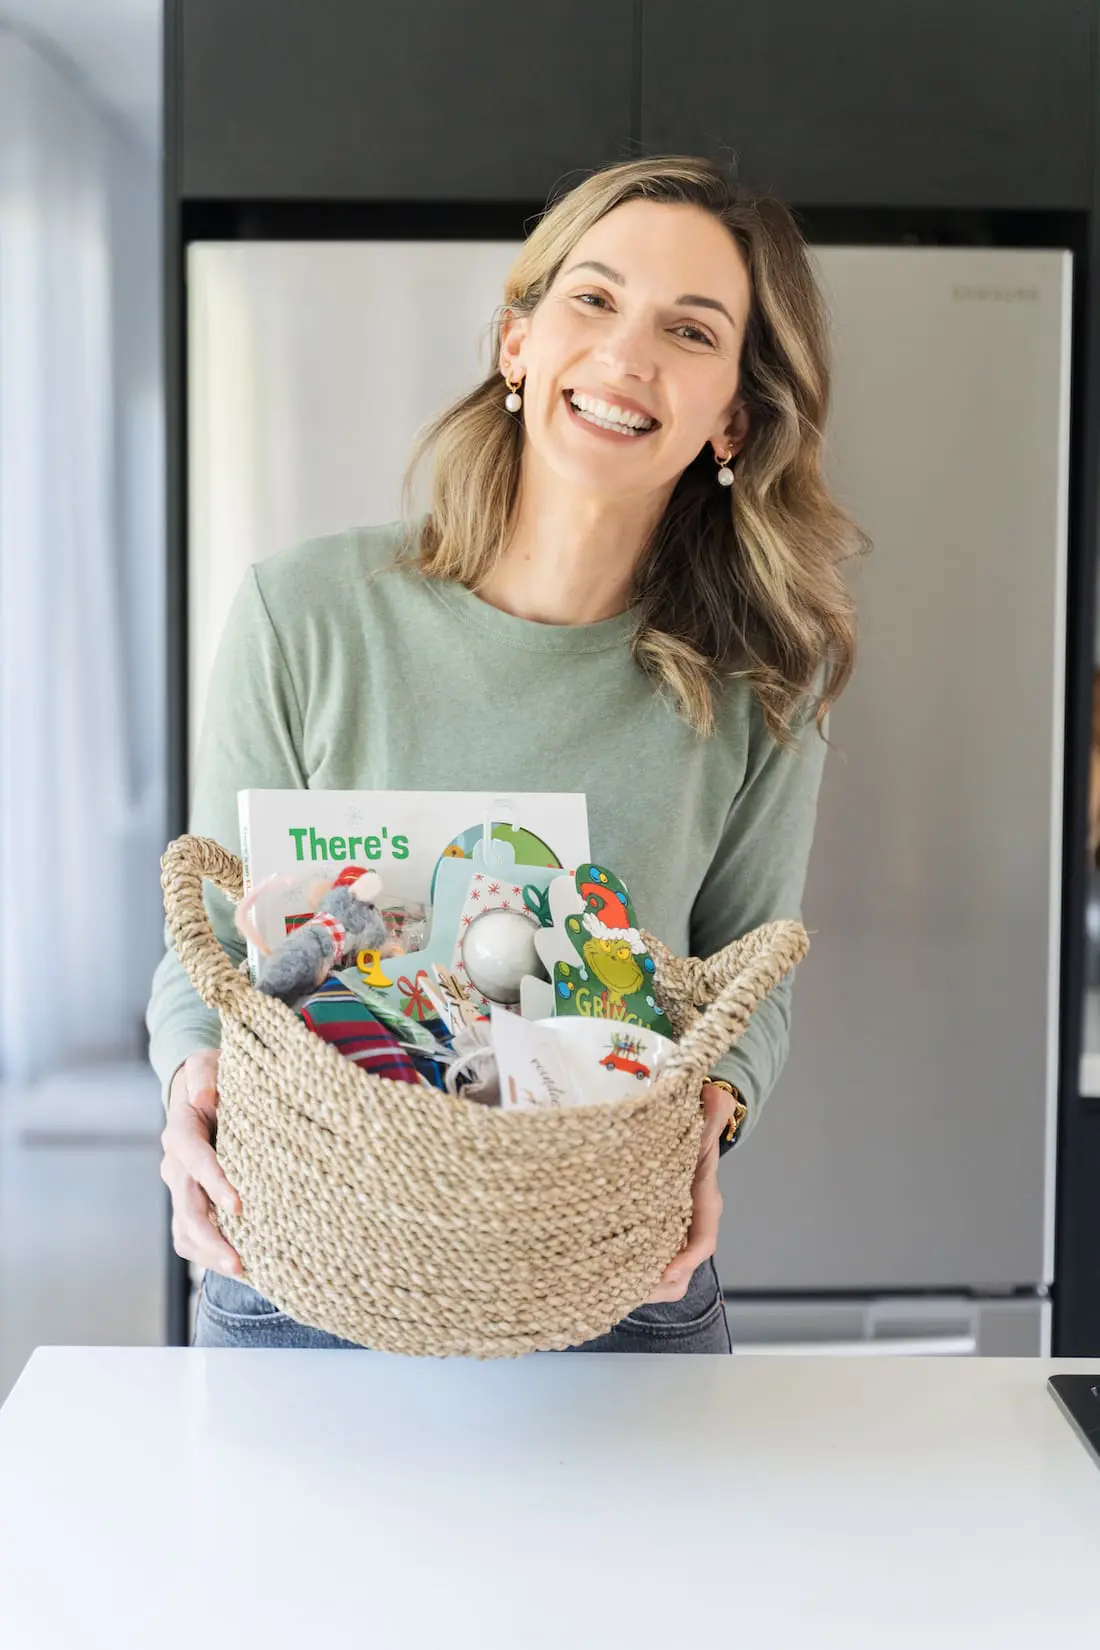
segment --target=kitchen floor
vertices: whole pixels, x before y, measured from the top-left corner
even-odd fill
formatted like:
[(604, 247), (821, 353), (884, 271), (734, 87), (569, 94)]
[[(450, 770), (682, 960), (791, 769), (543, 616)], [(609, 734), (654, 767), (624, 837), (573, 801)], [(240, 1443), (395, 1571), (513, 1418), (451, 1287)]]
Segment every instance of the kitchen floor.
[(41, 1344), (138, 1345), (163, 1344), (168, 1243), (167, 1195), (159, 1174), (162, 1113), (158, 1084), (147, 1066), (105, 1065), (72, 1072), (26, 1089), (0, 1085), (0, 1403), (6, 1397), (34, 1348)]

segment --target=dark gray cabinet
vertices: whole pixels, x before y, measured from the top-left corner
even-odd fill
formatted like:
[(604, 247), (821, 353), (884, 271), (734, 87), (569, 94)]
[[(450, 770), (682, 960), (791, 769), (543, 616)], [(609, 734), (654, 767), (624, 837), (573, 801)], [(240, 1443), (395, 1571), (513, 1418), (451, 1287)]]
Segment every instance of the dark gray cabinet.
[(245, 200), (540, 201), (566, 173), (626, 157), (633, 92), (635, 9), (631, 0), (554, 0), (553, 5), (519, 5), (501, 0), (376, 0), (358, 5), (334, 0), (176, 0), (175, 63), (180, 186), (184, 197)]
[(1090, 205), (1091, 169), (1093, 0), (846, 0), (842, 5), (796, 0), (643, 0), (641, 138), (646, 150), (737, 155), (741, 174), (749, 183), (804, 205), (1071, 209)]

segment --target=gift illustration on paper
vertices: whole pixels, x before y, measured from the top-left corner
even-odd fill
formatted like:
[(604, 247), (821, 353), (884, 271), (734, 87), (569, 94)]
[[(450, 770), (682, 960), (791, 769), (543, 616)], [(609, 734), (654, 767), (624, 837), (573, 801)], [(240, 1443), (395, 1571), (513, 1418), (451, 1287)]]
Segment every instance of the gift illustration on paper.
[(397, 988), (400, 994), (400, 1004), (402, 1012), (407, 1016), (422, 1022), (436, 1017), (437, 1011), (426, 987), (430, 987), (429, 977), (426, 970), (421, 968), (411, 977), (404, 975), (397, 979)]

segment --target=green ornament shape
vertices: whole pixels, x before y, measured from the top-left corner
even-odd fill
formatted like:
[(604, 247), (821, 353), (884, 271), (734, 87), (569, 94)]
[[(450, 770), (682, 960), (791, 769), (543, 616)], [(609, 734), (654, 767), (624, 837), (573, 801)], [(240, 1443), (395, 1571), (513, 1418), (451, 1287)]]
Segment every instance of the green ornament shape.
[(583, 917), (569, 916), (563, 926), (578, 956), (578, 965), (557, 962), (554, 972), (555, 1013), (574, 1014), (645, 1026), (670, 1039), (674, 1034), (670, 1021), (655, 996), (655, 964), (647, 948), (637, 949), (633, 939), (638, 925), (626, 885), (614, 872), (589, 862), (579, 867), (575, 875), (575, 885), (585, 904), (585, 913), (597, 919), (604, 927), (604, 934), (592, 934)]

